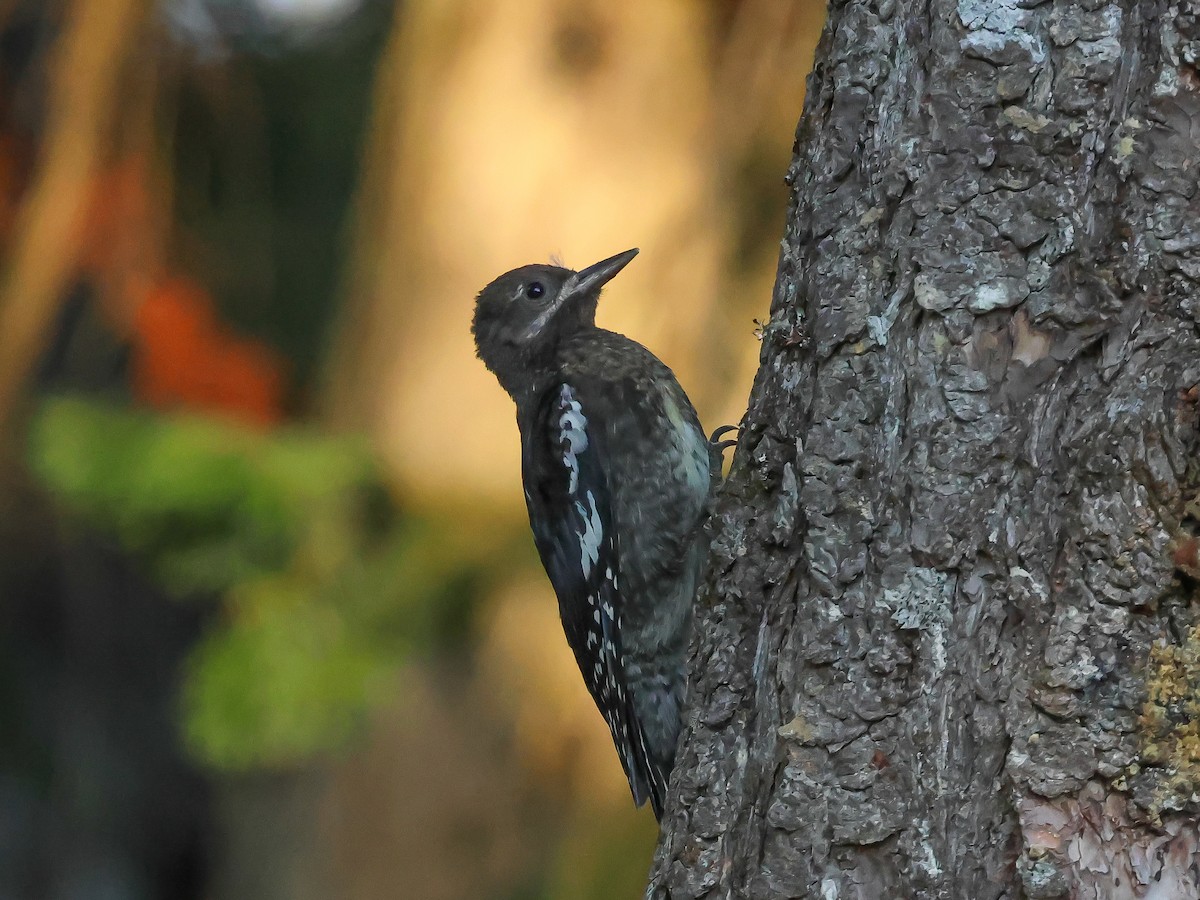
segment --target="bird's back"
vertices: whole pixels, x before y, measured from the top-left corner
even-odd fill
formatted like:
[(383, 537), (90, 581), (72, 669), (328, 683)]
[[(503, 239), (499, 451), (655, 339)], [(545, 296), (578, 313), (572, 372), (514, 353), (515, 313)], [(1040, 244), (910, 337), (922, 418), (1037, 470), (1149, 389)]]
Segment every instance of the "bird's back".
[(563, 380), (572, 385), (590, 422), (602, 423), (602, 455), (606, 459), (613, 522), (619, 546), (625, 677), (632, 688), (636, 711), (657, 764), (670, 771), (678, 736), (680, 711), (683, 703), (685, 655), (697, 582), (703, 557), (702, 528), (710, 484), (710, 452), (697, 413), (670, 369), (640, 344), (613, 332), (593, 328), (577, 335), (561, 349)]
[(671, 370), (642, 345), (620, 334), (597, 328), (578, 334), (562, 348), (562, 376), (578, 393), (591, 422), (602, 424), (605, 455), (611, 462), (609, 477), (615, 523), (622, 542), (622, 563), (646, 583), (633, 583), (623, 594), (628, 608), (641, 603), (655, 603), (654, 579), (675, 579), (700, 525), (710, 486), (710, 449), (696, 412)]

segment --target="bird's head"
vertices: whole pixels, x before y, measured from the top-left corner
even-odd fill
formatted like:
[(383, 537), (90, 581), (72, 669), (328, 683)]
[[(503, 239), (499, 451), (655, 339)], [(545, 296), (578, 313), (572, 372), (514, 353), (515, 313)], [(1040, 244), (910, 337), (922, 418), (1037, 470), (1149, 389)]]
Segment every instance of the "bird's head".
[(514, 397), (535, 386), (540, 375), (550, 371), (560, 342), (580, 330), (593, 327), (600, 289), (634, 258), (639, 250), (630, 249), (577, 272), (563, 267), (551, 265), (528, 265), (507, 272), (490, 283), (478, 295), (472, 328), (479, 358), (497, 377), (503, 387)]

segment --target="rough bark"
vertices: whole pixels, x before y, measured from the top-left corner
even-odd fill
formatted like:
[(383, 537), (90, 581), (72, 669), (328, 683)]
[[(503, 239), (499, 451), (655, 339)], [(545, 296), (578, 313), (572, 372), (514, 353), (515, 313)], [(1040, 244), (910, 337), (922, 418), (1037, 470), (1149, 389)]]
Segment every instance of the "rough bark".
[(1197, 402), (1200, 368), (1200, 12), (1195, 3), (1086, 0), (876, 0), (833, 4), (819, 51), (788, 180), (794, 192), (760, 367), (733, 467), (715, 514), (712, 563), (691, 656), (692, 700), (648, 897), (954, 898), (1200, 898), (1200, 612), (1192, 516), (1200, 472)]

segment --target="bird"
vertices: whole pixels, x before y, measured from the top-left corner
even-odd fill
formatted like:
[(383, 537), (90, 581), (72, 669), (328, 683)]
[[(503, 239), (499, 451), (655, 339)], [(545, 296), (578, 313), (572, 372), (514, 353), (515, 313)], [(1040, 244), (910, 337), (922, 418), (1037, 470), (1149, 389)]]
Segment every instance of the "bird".
[(686, 652), (705, 552), (704, 527), (720, 451), (706, 438), (695, 408), (669, 367), (637, 341), (595, 325), (600, 290), (639, 253), (635, 247), (575, 272), (561, 265), (528, 264), (498, 276), (477, 295), (472, 327), (478, 356), (514, 401), (521, 446), (521, 475), (533, 540), (557, 599), (563, 629), (587, 688), (609, 729), (637, 808), (648, 802), (661, 823), (679, 737), (685, 693)]

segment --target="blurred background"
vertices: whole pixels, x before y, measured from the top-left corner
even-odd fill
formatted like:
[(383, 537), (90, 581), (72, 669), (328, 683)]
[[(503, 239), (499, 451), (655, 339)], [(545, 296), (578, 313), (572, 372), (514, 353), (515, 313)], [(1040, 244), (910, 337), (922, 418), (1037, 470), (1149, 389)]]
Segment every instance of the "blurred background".
[(634, 245), (643, 253), (605, 292), (598, 319), (646, 344), (676, 370), (709, 429), (741, 418), (758, 355), (754, 319), (766, 315), (787, 197), (782, 179), (825, 6), (817, 0), (521, 0), (0, 0), (0, 900), (190, 898), (611, 898), (640, 896), (657, 832), (649, 810), (634, 811), (611, 741), (576, 672), (525, 523), (512, 404), (474, 356), (469, 327), (475, 293), (502, 270), (556, 256), (576, 269)]

